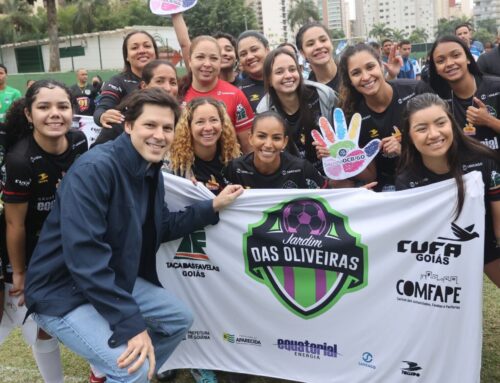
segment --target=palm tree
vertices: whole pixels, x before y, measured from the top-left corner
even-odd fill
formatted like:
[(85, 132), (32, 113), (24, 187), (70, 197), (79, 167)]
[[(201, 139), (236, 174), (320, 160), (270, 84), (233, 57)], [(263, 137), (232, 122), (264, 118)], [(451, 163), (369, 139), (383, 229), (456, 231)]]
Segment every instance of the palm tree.
[(75, 33), (89, 33), (95, 31), (96, 27), (96, 21), (100, 13), (107, 4), (108, 6), (108, 1), (104, 0), (79, 0), (77, 4), (77, 12), (73, 20), (73, 27)]
[(424, 43), (428, 41), (429, 36), (424, 28), (415, 28), (411, 33), (409, 37), (409, 40), (413, 43)]
[(296, 26), (300, 26), (308, 22), (313, 21), (318, 21), (319, 19), (318, 8), (312, 0), (294, 0), (291, 8), (288, 13), (288, 21), (290, 26), (293, 31)]
[(392, 39), (397, 42), (404, 40), (407, 36), (407, 32), (401, 29), (393, 29), (391, 35)]
[(0, 6), (2, 13), (7, 15), (1, 19), (0, 41), (3, 43), (20, 41), (23, 37), (23, 35), (29, 34), (36, 31), (36, 29), (32, 22), (31, 18), (26, 16), (31, 14), (31, 8), (26, 2), (18, 0), (4, 0)]
[(392, 36), (393, 30), (384, 23), (375, 23), (372, 28), (369, 32), (369, 36), (371, 37), (375, 37), (378, 41), (382, 41), (385, 38)]

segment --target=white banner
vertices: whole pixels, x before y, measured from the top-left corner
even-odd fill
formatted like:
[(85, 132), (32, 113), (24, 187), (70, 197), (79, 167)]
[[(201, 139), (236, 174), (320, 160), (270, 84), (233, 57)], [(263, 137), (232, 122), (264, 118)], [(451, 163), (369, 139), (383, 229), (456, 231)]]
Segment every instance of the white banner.
[[(232, 206), (221, 213), (219, 223), (184, 238), (162, 245), (157, 262), (161, 283), (190, 305), (196, 319), (187, 337), (166, 363), (167, 368), (201, 368), (239, 372), (309, 382), (479, 382), (481, 357), (482, 285), (484, 222), (483, 183), (478, 172), (466, 176), (466, 199), (462, 214), (453, 225), (456, 190), (453, 180), (402, 192), (376, 193), (362, 189), (326, 190), (247, 190)], [(211, 196), (209, 191), (186, 180), (165, 174), (166, 199), (172, 211)]]
[(85, 135), (88, 143), (88, 147), (93, 144), (99, 135), (102, 128), (95, 123), (92, 116), (78, 115), (73, 115), (72, 128), (82, 131)]

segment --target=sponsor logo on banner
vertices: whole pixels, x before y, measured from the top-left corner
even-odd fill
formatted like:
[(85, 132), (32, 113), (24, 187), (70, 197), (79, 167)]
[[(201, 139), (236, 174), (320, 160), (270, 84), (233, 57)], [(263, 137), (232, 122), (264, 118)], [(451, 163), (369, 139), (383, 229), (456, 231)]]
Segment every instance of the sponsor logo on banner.
[(166, 262), (167, 268), (177, 269), (182, 270), (182, 276), (190, 278), (205, 278), (208, 272), (219, 272), (220, 270), (218, 266), (213, 265), (205, 251), (206, 243), (206, 235), (205, 230), (201, 229), (183, 237), (174, 257), (173, 261)]
[(478, 233), (474, 231), (474, 224), (468, 226), (463, 228), (455, 223), (451, 223), (451, 228), (452, 234), (440, 236), (434, 241), (400, 240), (397, 245), (397, 253), (414, 255), (417, 261), (422, 262), (437, 264), (449, 265), (451, 259), (458, 258), (461, 254), (463, 246), (459, 243), (469, 241), (479, 237)]
[(361, 357), (361, 359), (358, 364), (361, 366), (367, 367), (372, 369), (376, 369), (376, 367), (373, 363), (374, 358), (372, 353), (368, 352), (364, 352)]
[(406, 366), (401, 368), (402, 375), (420, 377), (420, 372), (422, 369), (417, 363), (410, 361), (403, 361), (402, 363)]
[(192, 330), (188, 331), (186, 336), (185, 339), (190, 340), (209, 340), (211, 339), (210, 334), (210, 332), (206, 330)]
[(338, 352), (338, 348), (337, 344), (331, 345), (325, 342), (323, 343), (316, 343), (305, 340), (301, 341), (288, 339), (277, 339), (276, 347), (280, 350), (293, 353), (295, 356), (300, 357), (314, 359), (319, 359), (327, 357), (330, 358), (336, 358), (342, 355)]
[(283, 202), (265, 211), (260, 221), (250, 225), (244, 237), (243, 247), (247, 274), (255, 280), (268, 286), (278, 300), (289, 310), (296, 315), (308, 319), (322, 314), (332, 307), (344, 294), (359, 290), (367, 285), (368, 265), (368, 254), (367, 247), (361, 243), (361, 236), (350, 228), (347, 217), (332, 209), (326, 200), (318, 198), (299, 198)]
[(459, 285), (457, 276), (435, 274), (431, 271), (427, 271), (426, 273), (422, 274), (418, 280), (411, 280), (399, 279), (396, 283), (397, 300), (414, 303), (422, 305), (445, 309), (460, 309), (461, 299), (461, 292), (462, 288)]
[(223, 333), (223, 340), (229, 343), (236, 344), (241, 344), (255, 346), (261, 346), (262, 344), (260, 340), (255, 337), (251, 336), (239, 335), (235, 336), (234, 334), (227, 333)]

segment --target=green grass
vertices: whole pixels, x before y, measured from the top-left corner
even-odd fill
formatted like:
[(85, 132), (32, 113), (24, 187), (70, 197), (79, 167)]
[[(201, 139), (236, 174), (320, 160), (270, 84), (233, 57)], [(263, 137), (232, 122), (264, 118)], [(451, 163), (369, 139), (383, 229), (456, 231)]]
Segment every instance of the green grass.
[[(484, 288), (484, 302), (483, 351), (481, 379), (481, 383), (500, 383), (500, 289), (496, 288), (490, 281), (485, 279)], [(17, 329), (0, 347), (0, 383), (43, 383), (35, 364), (29, 348), (21, 338), (21, 333)], [(88, 382), (88, 366), (86, 362), (63, 347), (62, 352), (62, 357), (66, 383), (81, 383)], [(183, 383), (194, 382), (187, 370), (181, 370), (176, 379), (175, 383)], [(246, 383), (266, 383), (289, 382), (289, 381), (259, 377), (253, 377)], [(218, 373), (220, 383), (228, 383), (236, 380), (227, 373)], [(459, 336), (467, 336), (466, 333)]]

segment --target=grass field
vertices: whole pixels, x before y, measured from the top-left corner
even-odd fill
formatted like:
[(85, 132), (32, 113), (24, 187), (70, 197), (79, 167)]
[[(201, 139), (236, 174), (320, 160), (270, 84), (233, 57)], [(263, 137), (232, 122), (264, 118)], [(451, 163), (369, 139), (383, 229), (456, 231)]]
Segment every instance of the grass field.
[[(481, 383), (500, 383), (500, 291), (492, 283), (485, 279), (484, 290), (484, 302), (483, 351)], [(43, 383), (32, 357), (30, 349), (21, 339), (20, 331), (16, 331), (11, 334), (4, 344), (0, 346), (0, 383)], [(64, 348), (62, 355), (66, 383), (82, 383), (88, 381), (88, 367), (87, 363)], [(185, 370), (180, 372), (175, 380), (176, 383), (183, 383), (194, 382), (188, 372)], [(253, 377), (246, 383), (275, 383), (288, 381), (259, 377)], [(222, 373), (218, 377), (221, 383), (235, 382), (230, 375)], [(460, 383), (458, 382), (438, 382), (442, 383)], [(467, 336), (466, 333), (460, 336)]]

